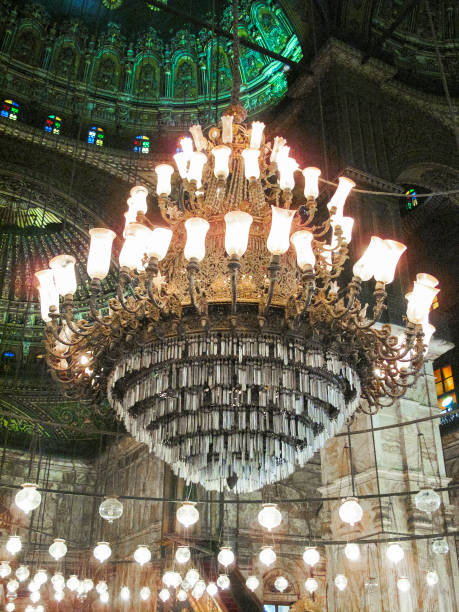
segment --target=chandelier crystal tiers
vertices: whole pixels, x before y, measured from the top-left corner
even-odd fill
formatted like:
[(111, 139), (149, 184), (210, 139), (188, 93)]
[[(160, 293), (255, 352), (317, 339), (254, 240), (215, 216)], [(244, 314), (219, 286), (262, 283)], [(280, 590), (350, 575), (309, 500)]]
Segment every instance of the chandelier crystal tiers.
[[(47, 361), (54, 375), (70, 395), (97, 402), (106, 398), (133, 437), (144, 443), (188, 482), (201, 483), (207, 490), (249, 492), (285, 478), (305, 463), (359, 409), (374, 411), (402, 396), (416, 380), (433, 327), (427, 323), (429, 308), (438, 291), (436, 278), (419, 273), (408, 297), (406, 332), (400, 337), (392, 335), (390, 326), (377, 323), (385, 309), (386, 285), (392, 282), (404, 244), (373, 236), (366, 251), (354, 265), (351, 279), (346, 265), (354, 220), (344, 215), (345, 202), (355, 183), (342, 176), (327, 206), (318, 205), (320, 169), (309, 167), (300, 172), (282, 136), (266, 141), (263, 122), (244, 123), (245, 110), (238, 104), (230, 106), (219, 123), (204, 132), (198, 124), (189, 129), (193, 138), (183, 138), (173, 165), (163, 163), (154, 168), (157, 179), (156, 198), (164, 223), (156, 227), (146, 217), (148, 190), (138, 185), (131, 190), (119, 259), (118, 294), (108, 301), (108, 315), (100, 314), (101, 284), (108, 273), (115, 232), (102, 228), (92, 229), (87, 267), (91, 291), (87, 319), (77, 319), (74, 298), (77, 287), (74, 256), (64, 254), (50, 260), (48, 269), (37, 273), (43, 318), (46, 322)], [(360, 301), (362, 284), (375, 278), (372, 307)], [(304, 178), (304, 198), (298, 191), (299, 174)]]

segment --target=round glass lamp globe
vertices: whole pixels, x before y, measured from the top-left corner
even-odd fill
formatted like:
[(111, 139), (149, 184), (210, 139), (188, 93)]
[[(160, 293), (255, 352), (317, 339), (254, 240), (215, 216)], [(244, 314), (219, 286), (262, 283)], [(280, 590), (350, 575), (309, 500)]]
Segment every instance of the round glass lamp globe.
[(54, 599), (59, 602), (63, 600), (64, 598), (64, 592), (61, 590), (57, 590), (54, 595)]
[(19, 587), (19, 582), (15, 579), (10, 579), (7, 584), (7, 590), (9, 593), (13, 593), (16, 592)]
[(115, 497), (106, 497), (101, 503), (99, 507), (99, 513), (101, 517), (109, 523), (113, 523), (113, 521), (117, 520), (122, 516), (123, 512), (123, 506), (121, 502)]
[(96, 559), (101, 563), (107, 560), (111, 555), (111, 549), (108, 542), (99, 542), (94, 549), (93, 554)]
[(199, 600), (202, 596), (205, 590), (204, 588), (204, 591), (196, 587), (194, 587), (191, 592), (192, 597), (196, 600)]
[(199, 579), (199, 572), (194, 568), (190, 568), (187, 572), (185, 578), (186, 582), (192, 587), (196, 584)]
[(230, 587), (230, 580), (228, 576), (226, 574), (222, 574), (218, 576), (217, 581), (217, 585), (220, 589), (224, 590)]
[(35, 607), (30, 605), (27, 605), (25, 609), (25, 612), (35, 612)]
[(48, 576), (45, 569), (39, 569), (36, 573), (33, 580), (37, 584), (41, 586), (42, 585), (46, 583), (48, 579)]
[(94, 584), (92, 579), (90, 578), (85, 578), (82, 583), (83, 585), (83, 589), (85, 593), (89, 593), (94, 587)]
[(11, 571), (11, 567), (8, 562), (4, 561), (0, 563), (0, 578), (3, 579), (10, 575), (12, 570)]
[(55, 590), (63, 590), (65, 586), (65, 579), (61, 572), (57, 572), (51, 577), (51, 582)]
[(15, 604), (12, 602), (8, 602), (5, 607), (6, 612), (14, 612), (15, 608)]
[(56, 560), (63, 558), (66, 554), (68, 550), (64, 539), (55, 539), (53, 543), (50, 545), (49, 550), (50, 555)]
[(353, 561), (358, 561), (360, 557), (360, 550), (358, 544), (354, 543), (347, 543), (344, 550), (345, 555), (348, 560)]
[(21, 550), (22, 546), (21, 538), (18, 536), (11, 536), (8, 540), (6, 544), (6, 549), (10, 554), (15, 555)]
[(28, 585), (28, 589), (31, 593), (40, 589), (40, 585), (33, 580), (31, 580)]
[(80, 583), (79, 578), (75, 575), (71, 575), (67, 581), (66, 585), (69, 590), (72, 591), (76, 591)]
[(386, 556), (388, 560), (395, 564), (399, 563), (404, 557), (404, 550), (400, 545), (395, 543), (389, 545), (386, 551)]
[(96, 590), (99, 595), (104, 592), (108, 591), (108, 586), (106, 582), (107, 581), (99, 581), (96, 586)]
[(305, 582), (305, 587), (306, 591), (310, 593), (314, 593), (318, 588), (318, 583), (316, 579), (311, 577), (312, 578), (308, 578)]
[(31, 603), (36, 603), (40, 600), (41, 596), (39, 590), (35, 591), (33, 591), (30, 595), (30, 600), (33, 602)]
[(342, 521), (352, 526), (359, 522), (363, 516), (363, 512), (362, 508), (358, 502), (357, 498), (353, 497), (349, 497), (344, 499), (339, 509), (339, 515)]
[(320, 554), (318, 550), (314, 547), (307, 547), (304, 552), (303, 555), (303, 559), (306, 564), (312, 567), (318, 563), (320, 559)]
[(120, 591), (120, 598), (124, 601), (129, 601), (130, 597), (130, 591), (129, 587), (125, 586), (123, 586)]
[(283, 576), (279, 576), (275, 579), (274, 583), (274, 587), (280, 592), (282, 592), (286, 590), (288, 586), (288, 582), (286, 578)]
[(165, 585), (169, 588), (172, 587), (172, 588), (176, 588), (180, 585), (182, 580), (180, 575), (178, 572), (172, 571), (167, 571), (163, 576), (163, 581)]
[(438, 583), (439, 579), (438, 575), (436, 571), (429, 571), (426, 575), (426, 581), (429, 587), (430, 586), (434, 586)]
[(40, 604), (41, 605), (36, 606), (35, 611), (36, 612), (45, 612), (44, 606)]
[(279, 526), (282, 520), (282, 516), (280, 511), (278, 510), (277, 505), (272, 503), (264, 504), (263, 503), (263, 507), (258, 514), (258, 521), (260, 525), (270, 531), (275, 528)]
[(109, 599), (109, 595), (108, 591), (103, 591), (105, 592), (101, 593), (99, 598), (101, 603), (105, 604), (108, 603)]
[(176, 561), (180, 564), (184, 564), (188, 562), (190, 560), (191, 556), (190, 549), (186, 546), (179, 546), (176, 551), (175, 556)]
[(182, 602), (186, 601), (187, 597), (187, 594), (185, 590), (181, 589), (179, 589), (177, 593), (177, 600)]
[(186, 528), (188, 528), (194, 524), (199, 520), (199, 512), (196, 507), (196, 504), (192, 502), (185, 502), (178, 508), (176, 514), (178, 522)]
[(204, 581), (204, 580), (201, 579), (197, 581), (195, 585), (194, 590), (200, 591), (201, 592), (201, 596), (206, 590), (206, 585)]
[(161, 601), (165, 602), (170, 598), (170, 594), (168, 589), (164, 588), (165, 589), (161, 589), (159, 593), (159, 597), (161, 600)]
[(258, 588), (260, 583), (257, 577), (252, 575), (247, 578), (246, 583), (247, 588), (253, 592), (254, 591)]
[(192, 588), (192, 585), (185, 579), (182, 580), (181, 587), (183, 590), (188, 591)]
[(410, 581), (405, 577), (400, 577), (397, 581), (397, 586), (399, 590), (399, 591), (404, 593), (409, 591), (410, 589)]
[(15, 573), (16, 577), (20, 582), (24, 582), (29, 577), (30, 573), (30, 572), (27, 566), (23, 565), (21, 565), (16, 571)]
[(218, 588), (215, 582), (209, 582), (206, 588), (206, 590), (209, 596), (214, 597), (218, 592)]
[(233, 551), (228, 547), (222, 547), (218, 555), (218, 561), (222, 566), (227, 567), (233, 563), (234, 563), (235, 557)]
[(149, 587), (147, 586), (140, 588), (140, 597), (142, 601), (146, 601), (150, 598), (151, 592)]
[(342, 574), (338, 574), (335, 578), (334, 582), (336, 587), (341, 591), (345, 590), (347, 586), (348, 582), (346, 576)]
[(432, 545), (432, 551), (436, 554), (447, 554), (449, 551), (449, 545), (446, 539), (444, 538), (441, 538), (433, 540)]
[(275, 552), (271, 546), (266, 546), (261, 549), (261, 550), (259, 554), (259, 559), (262, 564), (268, 566), (268, 567), (273, 564), (276, 560), (277, 556)]
[(438, 493), (431, 488), (427, 487), (422, 489), (416, 494), (415, 499), (415, 504), (418, 509), (423, 512), (428, 513), (432, 513), (439, 509), (441, 503), (441, 499)]
[(134, 558), (137, 563), (142, 566), (146, 563), (150, 561), (151, 557), (151, 553), (147, 546), (141, 545), (139, 546), (138, 546), (134, 553)]
[(16, 506), (22, 510), (26, 514), (28, 514), (39, 506), (41, 502), (41, 495), (39, 491), (37, 491), (37, 485), (30, 483), (26, 483), (22, 485), (22, 489), (16, 494), (15, 498), (15, 502)]

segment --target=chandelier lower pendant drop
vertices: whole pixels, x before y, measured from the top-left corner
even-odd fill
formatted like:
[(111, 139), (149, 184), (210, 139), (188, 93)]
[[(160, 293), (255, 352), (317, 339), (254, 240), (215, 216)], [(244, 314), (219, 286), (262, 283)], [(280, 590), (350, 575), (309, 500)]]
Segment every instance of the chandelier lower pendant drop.
[[(121, 251), (118, 296), (109, 300), (110, 314), (103, 317), (98, 309), (102, 281), (108, 273), (114, 233), (109, 230), (92, 229), (87, 269), (92, 284), (88, 319), (75, 320), (73, 295), (76, 290), (75, 259), (65, 254), (50, 261), (50, 269), (37, 273), (43, 315), (46, 325), (47, 360), (53, 374), (71, 394), (97, 401), (106, 397), (130, 433), (173, 467), (175, 473), (210, 490), (248, 492), (285, 478), (309, 460), (358, 408), (362, 397), (371, 411), (400, 397), (416, 380), (426, 348), (424, 334), (433, 334), (427, 318), (431, 302), (438, 291), (436, 278), (420, 273), (408, 298), (407, 325), (403, 337), (392, 336), (390, 326), (377, 324), (385, 307), (385, 285), (393, 280), (397, 263), (405, 247), (398, 242), (373, 237), (367, 250), (354, 266), (352, 280), (341, 286), (337, 283), (347, 260), (353, 220), (343, 215), (345, 202), (354, 184), (343, 176), (329, 204), (325, 221), (318, 221), (318, 168), (303, 169), (305, 200), (295, 189), (297, 163), (290, 156), (284, 138), (265, 141), (262, 122), (244, 123), (244, 108), (233, 104), (218, 124), (204, 134), (200, 126), (191, 127), (192, 138), (181, 139), (182, 151), (174, 155), (179, 177), (171, 164), (157, 165), (157, 200), (165, 225), (155, 228), (147, 218), (147, 189), (138, 186), (131, 190)], [(358, 300), (363, 281), (376, 280), (372, 313)]]

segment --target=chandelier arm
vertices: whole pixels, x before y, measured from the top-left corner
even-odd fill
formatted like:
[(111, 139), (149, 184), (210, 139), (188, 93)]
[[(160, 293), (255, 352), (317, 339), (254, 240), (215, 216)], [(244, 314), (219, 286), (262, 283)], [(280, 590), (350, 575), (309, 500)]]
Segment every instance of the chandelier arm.
[(130, 308), (127, 304), (127, 302), (124, 296), (124, 290), (127, 284), (131, 279), (128, 268), (121, 268), (120, 273), (119, 280), (116, 291), (119, 304), (125, 311), (131, 314), (136, 314), (142, 305), (142, 301), (138, 303), (134, 309)]
[(90, 311), (91, 315), (96, 322), (110, 329), (112, 323), (104, 321), (103, 317), (101, 317), (99, 311), (97, 307), (97, 298), (101, 291), (101, 280), (95, 278), (91, 280), (90, 289), (89, 301)]
[(387, 294), (384, 288), (384, 283), (377, 282), (376, 287), (374, 291), (374, 295), (376, 299), (376, 303), (373, 308), (373, 315), (372, 319), (368, 320), (364, 323), (360, 324), (357, 317), (354, 318), (354, 323), (357, 328), (363, 330), (369, 329), (373, 327), (377, 323), (381, 316), (384, 309), (386, 309), (385, 301)]
[(332, 307), (327, 307), (329, 314), (336, 320), (342, 319), (345, 315), (349, 313), (353, 307), (358, 296), (360, 293), (362, 280), (358, 277), (354, 275), (351, 281), (348, 286), (348, 303), (344, 311), (340, 312), (339, 314), (335, 314), (333, 307), (338, 305), (342, 298), (338, 299), (337, 297), (330, 305)]
[[(45, 332), (52, 335), (55, 340), (60, 343), (70, 347), (79, 345), (81, 338), (85, 334), (80, 334), (80, 338), (75, 342), (63, 340), (60, 336), (60, 331), (56, 328), (54, 324), (48, 321), (45, 328)], [(64, 357), (58, 357), (61, 359)]]
[(319, 224), (321, 225), (311, 227), (311, 230), (314, 234), (315, 239), (316, 238), (320, 238), (326, 235), (330, 229), (331, 225), (331, 220), (329, 216), (323, 223)]
[(304, 316), (309, 308), (311, 304), (312, 300), (316, 287), (315, 279), (314, 274), (312, 267), (309, 265), (303, 273), (302, 280), (302, 299), (304, 299), (305, 303), (304, 307), (295, 319), (295, 324), (298, 324)]
[(237, 255), (233, 255), (230, 259), (228, 263), (228, 267), (230, 271), (231, 277), (232, 301), (231, 307), (231, 311), (232, 315), (235, 315), (237, 311), (237, 281), (241, 265), (239, 259)]
[(271, 261), (268, 266), (270, 281), (266, 303), (264, 307), (263, 312), (264, 316), (266, 316), (270, 307), (274, 293), (274, 290), (280, 269), (280, 255), (272, 255)]
[(153, 304), (161, 311), (167, 306), (168, 302), (167, 298), (160, 300), (157, 299), (154, 293), (154, 280), (159, 271), (158, 259), (154, 257), (150, 257), (146, 271), (146, 286), (148, 297)]
[(207, 303), (204, 295), (202, 295), (200, 301), (198, 297), (195, 284), (195, 276), (198, 271), (199, 273), (199, 263), (196, 259), (192, 258), (188, 263), (187, 267), (188, 277), (188, 287), (191, 303), (193, 307), (199, 315), (207, 315)]
[[(89, 324), (85, 320), (81, 320), (82, 327), (76, 325), (73, 319), (73, 308), (71, 303), (65, 303), (64, 301), (63, 310), (64, 319), (70, 330), (74, 333), (81, 337), (87, 337), (91, 335), (94, 328), (94, 326)], [(86, 331), (82, 330), (86, 329)]]
[[(307, 215), (304, 219), (300, 221), (299, 226), (304, 227), (309, 227), (313, 220), (316, 214), (317, 210), (317, 201), (313, 198), (308, 198), (306, 202)], [(311, 228), (311, 230), (318, 229), (316, 228)]]

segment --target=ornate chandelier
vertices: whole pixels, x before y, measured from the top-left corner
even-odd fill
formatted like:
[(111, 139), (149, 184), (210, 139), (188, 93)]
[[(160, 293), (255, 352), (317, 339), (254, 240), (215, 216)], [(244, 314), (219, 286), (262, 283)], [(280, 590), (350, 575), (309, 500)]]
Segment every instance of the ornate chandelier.
[[(234, 94), (232, 103), (218, 124), (203, 131), (198, 124), (190, 128), (192, 138), (183, 138), (173, 166), (164, 162), (155, 168), (157, 201), (164, 223), (155, 227), (146, 217), (148, 190), (138, 185), (131, 190), (119, 260), (120, 268), (117, 295), (109, 300), (109, 315), (100, 314), (101, 281), (108, 275), (114, 232), (103, 228), (92, 229), (87, 269), (91, 281), (88, 318), (76, 320), (74, 296), (77, 287), (74, 256), (64, 254), (50, 260), (50, 268), (37, 273), (43, 318), (46, 322), (47, 360), (52, 373), (70, 394), (97, 402), (106, 397), (133, 437), (146, 444), (182, 478), (220, 492), (225, 486), (243, 493), (283, 479), (308, 461), (357, 409), (374, 411), (402, 396), (416, 380), (433, 327), (428, 324), (429, 307), (438, 291), (436, 278), (419, 273), (408, 296), (407, 323), (403, 336), (392, 336), (390, 326), (377, 323), (385, 309), (386, 285), (393, 281), (397, 263), (406, 247), (398, 242), (373, 236), (365, 253), (353, 266), (353, 277), (346, 283), (348, 251), (354, 219), (344, 216), (345, 201), (355, 184), (343, 176), (326, 208), (318, 205), (320, 169), (304, 168), (304, 200), (295, 189), (297, 164), (281, 136), (268, 143), (262, 122), (245, 125), (245, 111)], [(376, 279), (371, 315), (359, 299), (362, 283)], [(238, 75), (234, 74), (234, 88), (239, 91)], [(236, 9), (233, 30), (238, 32)], [(239, 49), (235, 40), (235, 66)]]

